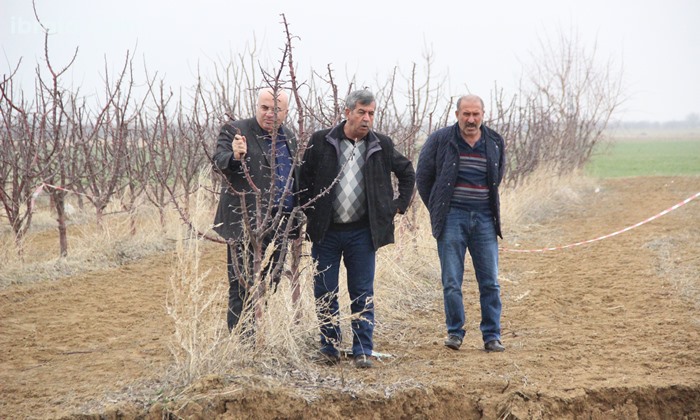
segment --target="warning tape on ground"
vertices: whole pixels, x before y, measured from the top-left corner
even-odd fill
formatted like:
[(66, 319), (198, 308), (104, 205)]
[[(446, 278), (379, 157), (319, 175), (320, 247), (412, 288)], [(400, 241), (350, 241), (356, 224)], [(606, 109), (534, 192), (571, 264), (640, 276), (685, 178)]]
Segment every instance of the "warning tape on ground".
[(700, 191), (675, 205), (659, 213), (640, 222), (615, 232), (592, 239), (561, 246), (543, 248), (539, 249), (533, 249), (525, 250), (500, 247), (499, 249), (505, 252), (528, 253), (535, 253), (566, 249), (591, 243), (612, 237), (640, 226), (667, 214), (677, 209), (695, 199), (700, 197)]

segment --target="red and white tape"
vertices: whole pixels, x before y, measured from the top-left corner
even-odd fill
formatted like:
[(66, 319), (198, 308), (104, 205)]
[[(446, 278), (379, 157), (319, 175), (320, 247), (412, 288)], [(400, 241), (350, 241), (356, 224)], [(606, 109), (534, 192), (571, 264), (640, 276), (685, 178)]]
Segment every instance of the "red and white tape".
[(94, 198), (94, 197), (88, 194), (71, 190), (67, 189), (63, 187), (57, 186), (51, 184), (45, 183), (41, 183), (35, 190), (33, 194), (33, 198), (34, 198), (40, 194), (42, 190), (46, 187), (75, 194), (82, 195), (87, 197)]
[(30, 205), (30, 210), (34, 208), (36, 199), (46, 187), (67, 192), (70, 193), (82, 195), (90, 198), (94, 198), (93, 196), (83, 193), (71, 190), (61, 187), (46, 183), (42, 183), (35, 188), (32, 194), (29, 205)]
[(672, 211), (677, 209), (682, 206), (699, 197), (700, 197), (700, 191), (675, 205), (659, 213), (640, 222), (615, 232), (592, 239), (561, 246), (551, 247), (546, 248), (525, 250), (500, 247), (499, 249), (505, 252), (528, 253), (537, 253), (558, 250), (579, 246), (591, 243), (612, 237), (640, 226), (667, 214)]

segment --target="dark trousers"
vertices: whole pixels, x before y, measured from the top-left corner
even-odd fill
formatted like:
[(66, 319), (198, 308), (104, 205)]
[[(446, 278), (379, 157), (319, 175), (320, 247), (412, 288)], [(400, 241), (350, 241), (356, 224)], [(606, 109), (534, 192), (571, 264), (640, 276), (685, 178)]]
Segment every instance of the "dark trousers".
[[(254, 255), (249, 243), (236, 242), (227, 246), (227, 269), (229, 284), (229, 292), (227, 318), (227, 325), (230, 332), (234, 329), (245, 312), (249, 310), (251, 305), (250, 298), (250, 290), (253, 285), (254, 277), (253, 269)], [(275, 291), (280, 281), (283, 269), (282, 250), (282, 241), (275, 241), (272, 254), (262, 272), (262, 281), (270, 277), (270, 285)], [(271, 244), (273, 235), (269, 235), (263, 240), (262, 249), (263, 255), (267, 248)], [(234, 263), (238, 266), (240, 277), (236, 274)], [(272, 277), (272, 271), (279, 267), (278, 272)]]
[(353, 335), (352, 351), (354, 356), (363, 355), (371, 355), (373, 350), (374, 308), (374, 292), (375, 252), (369, 227), (348, 231), (328, 231), (322, 241), (312, 245), (312, 256), (316, 264), (317, 273), (314, 278), (314, 294), (316, 301), (321, 334), (321, 351), (328, 354), (338, 354), (337, 348), (342, 338), (339, 320), (340, 313), (338, 299), (340, 262), (342, 257), (347, 273), (347, 287), (351, 303), (351, 313), (357, 317), (352, 319), (351, 324)]

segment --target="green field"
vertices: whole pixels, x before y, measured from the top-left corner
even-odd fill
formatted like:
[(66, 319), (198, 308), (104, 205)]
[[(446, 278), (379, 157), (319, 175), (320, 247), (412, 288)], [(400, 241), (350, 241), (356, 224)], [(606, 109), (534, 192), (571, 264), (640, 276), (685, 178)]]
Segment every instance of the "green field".
[(600, 145), (593, 155), (592, 159), (586, 167), (586, 173), (594, 177), (607, 178), (642, 176), (663, 176), (700, 175), (700, 139), (646, 139), (633, 139), (615, 140)]

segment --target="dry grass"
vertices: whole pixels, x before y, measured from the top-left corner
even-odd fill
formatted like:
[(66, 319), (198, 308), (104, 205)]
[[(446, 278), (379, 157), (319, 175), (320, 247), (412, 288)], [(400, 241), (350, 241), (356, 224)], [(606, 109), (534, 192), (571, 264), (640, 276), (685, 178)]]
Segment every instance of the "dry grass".
[[(0, 285), (54, 279), (84, 271), (110, 268), (156, 252), (175, 250), (166, 309), (176, 325), (170, 347), (174, 359), (166, 380), (180, 388), (195, 385), (201, 378), (247, 371), (261, 373), (273, 380), (284, 380), (288, 372), (303, 372), (304, 380), (313, 382), (321, 374), (310, 358), (318, 348), (318, 335), (313, 294), (313, 266), (310, 256), (310, 244), (305, 243), (300, 283), (302, 294), (295, 308), (291, 301), (290, 281), (282, 281), (276, 293), (268, 292), (263, 298), (265, 302), (264, 316), (256, 325), (254, 338), (235, 333), (230, 335), (224, 323), (228, 290), (226, 279), (218, 278), (200, 266), (203, 245), (182, 224), (176, 212), (169, 209), (165, 228), (161, 227), (158, 212), (145, 204), (139, 207), (137, 235), (131, 236), (128, 217), (120, 212), (107, 217), (102, 226), (97, 226), (92, 214), (78, 211), (72, 215), (69, 230), (69, 257), (61, 258), (45, 254), (47, 241), (58, 250), (55, 222), (46, 208), (35, 215), (35, 225), (26, 242), (27, 257), (24, 262), (18, 259), (10, 235), (5, 235), (0, 251), (9, 262), (0, 269)], [(400, 342), (412, 339), (399, 327), (408, 318), (425, 311), (441, 299), (439, 262), (425, 207), (416, 199), (417, 227), (411, 229), (408, 216), (398, 216), (396, 222), (397, 242), (378, 251), (375, 287), (376, 324), (375, 337)], [(592, 181), (573, 177), (569, 179), (541, 176), (537, 182), (519, 187), (517, 191), (504, 191), (502, 208), (505, 226), (515, 226), (536, 223), (551, 215), (554, 207), (565, 207), (576, 201), (577, 189), (590, 188)], [(191, 218), (201, 231), (206, 231), (213, 217), (211, 194), (203, 187), (191, 200)], [(350, 306), (345, 279), (345, 270), (341, 266), (340, 297), (343, 350), (349, 351), (352, 340), (350, 329)], [(200, 185), (206, 185), (208, 178), (205, 173), (200, 180)], [(36, 248), (44, 251), (43, 255), (33, 253)]]
[(503, 243), (509, 246), (517, 246), (528, 238), (536, 231), (545, 243), (549, 240), (556, 240), (558, 232), (548, 232), (544, 226), (553, 220), (562, 217), (569, 217), (579, 212), (591, 195), (599, 192), (600, 188), (595, 179), (577, 173), (561, 176), (554, 174), (549, 171), (542, 169), (528, 178), (524, 183), (515, 188), (502, 187), (501, 196), (501, 213), (504, 239)]
[[(280, 372), (303, 363), (315, 325), (313, 296), (309, 293), (311, 277), (307, 274), (301, 277), (303, 294), (296, 308), (291, 304), (290, 281), (282, 281), (275, 294), (269, 289), (264, 296), (264, 317), (255, 321), (255, 334), (243, 334), (240, 326), (253, 324), (252, 311), (245, 312), (237, 328), (231, 335), (225, 324), (228, 283), (226, 279), (212, 277), (210, 269), (204, 271), (200, 266), (202, 242), (195, 239), (192, 232), (182, 227), (178, 231), (175, 261), (166, 305), (168, 313), (174, 321), (175, 329), (170, 345), (173, 361), (166, 380), (182, 389), (191, 390), (204, 378), (236, 372), (241, 375), (250, 370), (259, 372), (266, 370)], [(194, 220), (205, 220), (211, 216), (210, 204), (201, 189), (193, 201), (191, 213)], [(295, 317), (298, 312), (302, 318)], [(304, 273), (310, 273), (307, 268)]]
[(578, 172), (567, 175), (558, 175), (543, 169), (528, 178), (525, 183), (519, 185), (516, 189), (504, 187), (501, 194), (502, 217), (504, 226), (515, 229), (519, 226), (524, 225), (539, 224), (555, 216), (574, 211), (582, 204), (583, 197), (588, 193), (595, 192), (598, 188), (595, 179), (587, 177)]
[[(144, 205), (139, 210), (137, 236), (130, 236), (127, 215), (117, 214), (106, 217), (103, 227), (97, 227), (89, 214), (74, 215), (69, 230), (70, 253), (68, 258), (58, 258), (46, 254), (46, 242), (57, 242), (55, 227), (48, 212), (37, 213), (37, 224), (27, 239), (27, 259), (23, 262), (17, 258), (13, 243), (4, 234), (0, 252), (7, 262), (0, 269), (0, 285), (52, 279), (82, 271), (113, 267), (155, 252), (174, 249), (172, 274), (165, 308), (175, 324), (170, 346), (173, 361), (163, 381), (183, 393), (195, 391), (208, 381), (235, 380), (290, 384), (309, 399), (316, 398), (319, 383), (338, 383), (346, 389), (367, 387), (367, 384), (354, 383), (341, 372), (338, 377), (309, 358), (318, 348), (318, 333), (313, 294), (313, 273), (309, 244), (305, 242), (300, 283), (302, 294), (295, 307), (291, 301), (290, 282), (282, 280), (276, 293), (266, 293), (264, 317), (257, 323), (254, 337), (228, 332), (225, 323), (228, 281), (200, 265), (203, 243), (192, 236), (172, 210), (167, 212), (167, 226), (163, 230), (156, 211)], [(402, 326), (408, 318), (418, 316), (441, 302), (440, 273), (435, 241), (431, 234), (426, 208), (416, 200), (417, 228), (409, 229), (408, 216), (399, 216), (396, 221), (397, 242), (378, 251), (375, 284), (376, 323), (375, 338), (400, 344), (415, 339)], [(503, 221), (509, 242), (552, 217), (574, 211), (581, 206), (586, 195), (596, 193), (596, 181), (577, 175), (562, 178), (543, 173), (516, 190), (504, 189), (502, 196)], [(192, 200), (191, 214), (196, 225), (206, 232), (213, 216), (211, 197), (203, 188)], [(341, 268), (340, 299), (344, 350), (350, 349), (350, 304), (345, 283), (345, 271)], [(697, 281), (691, 286), (679, 284), (680, 289), (697, 297)], [(35, 249), (44, 250), (42, 256)]]
[(169, 212), (165, 229), (161, 228), (156, 211), (144, 205), (136, 215), (138, 227), (135, 235), (131, 235), (128, 216), (114, 208), (112, 213), (106, 217), (102, 225), (98, 227), (93, 213), (88, 210), (75, 212), (70, 217), (68, 224), (68, 256), (63, 258), (59, 257), (59, 242), (56, 222), (53, 213), (46, 207), (40, 208), (34, 217), (34, 221), (24, 243), (24, 257), (20, 258), (10, 230), (5, 228), (0, 236), (0, 256), (5, 262), (0, 269), (0, 287), (15, 284), (53, 280), (83, 272), (112, 268), (139, 259), (157, 252), (173, 249), (175, 233), (179, 222), (173, 212)]
[[(188, 390), (201, 385), (202, 378), (221, 376), (256, 377), (275, 382), (295, 382), (297, 387), (313, 389), (319, 381), (341, 380), (327, 377), (328, 371), (313, 360), (318, 348), (318, 331), (313, 293), (313, 263), (310, 257), (310, 244), (304, 244), (300, 282), (302, 293), (296, 306), (292, 304), (290, 282), (282, 280), (275, 294), (268, 291), (264, 297), (265, 309), (263, 318), (255, 323), (255, 335), (242, 334), (237, 328), (231, 335), (222, 321), (225, 316), (227, 296), (227, 283), (225, 279), (212, 278), (211, 273), (200, 268), (200, 243), (192, 238), (185, 230), (181, 230), (167, 304), (168, 311), (175, 323), (175, 331), (171, 345), (174, 361), (168, 380), (179, 388)], [(425, 279), (437, 279), (439, 286), (439, 272), (434, 241), (426, 224), (422, 223), (417, 231), (409, 231), (405, 226), (406, 219), (400, 216), (397, 220), (399, 235), (397, 243), (383, 248), (378, 252), (375, 288), (376, 321), (375, 338), (391, 333), (391, 340), (404, 341), (403, 329), (390, 327), (426, 308), (441, 294), (435, 283)], [(340, 280), (340, 323), (344, 335), (340, 350), (349, 353), (352, 342), (350, 304), (347, 291), (345, 269), (341, 265)], [(198, 199), (197, 212), (208, 212), (208, 207)], [(423, 208), (419, 217), (424, 218), (428, 215)], [(239, 326), (253, 321), (243, 318)], [(344, 387), (352, 387), (353, 383), (345, 382)], [(252, 317), (252, 311), (245, 316)]]

